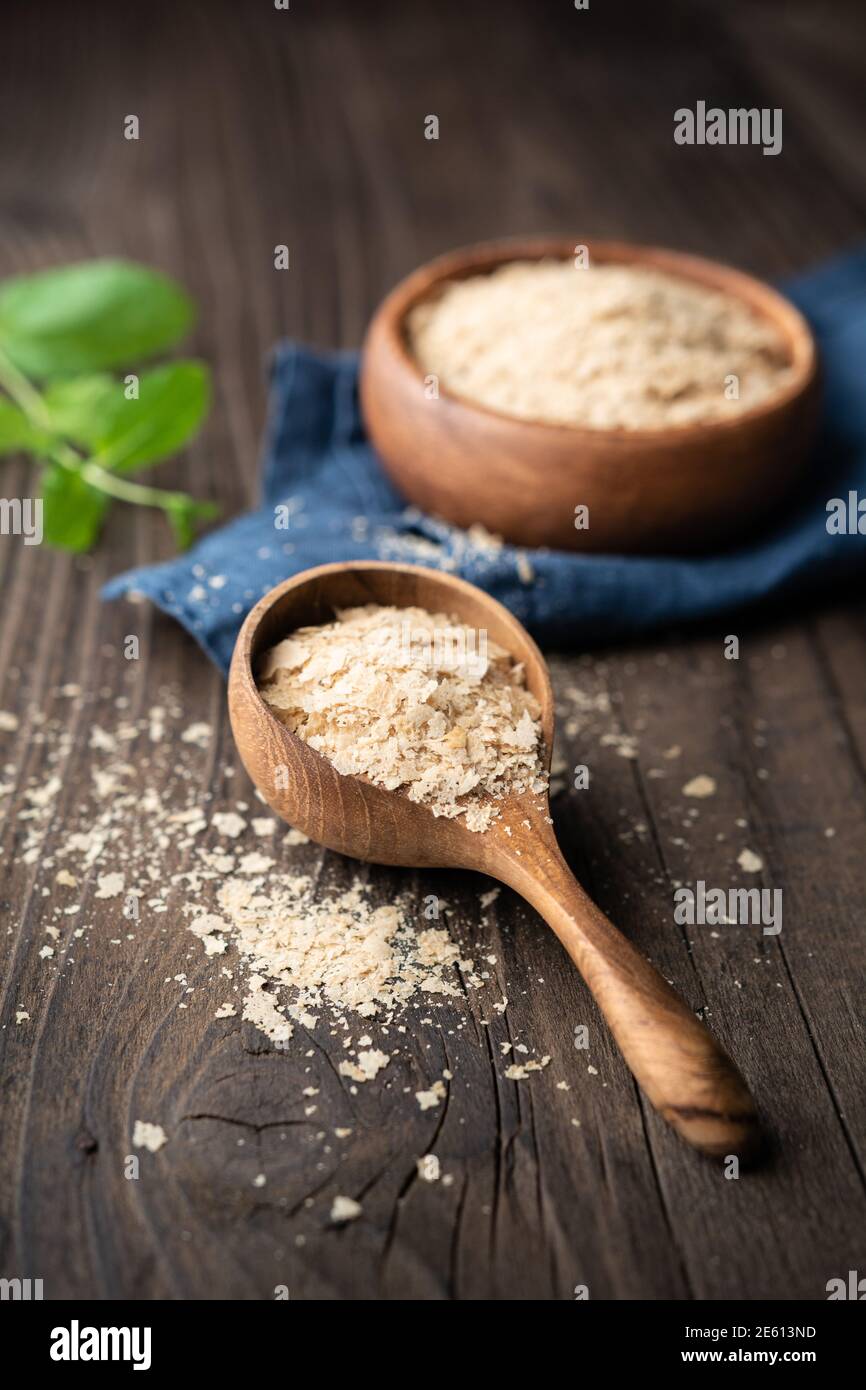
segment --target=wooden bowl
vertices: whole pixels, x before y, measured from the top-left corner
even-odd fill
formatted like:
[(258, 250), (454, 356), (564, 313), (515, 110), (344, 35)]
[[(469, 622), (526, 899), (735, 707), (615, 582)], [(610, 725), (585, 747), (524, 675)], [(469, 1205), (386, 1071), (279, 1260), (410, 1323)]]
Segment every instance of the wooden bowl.
[[(362, 409), (369, 436), (389, 476), (408, 501), (465, 529), (476, 522), (516, 545), (574, 550), (621, 552), (689, 552), (730, 545), (771, 514), (802, 474), (817, 420), (817, 352), (809, 326), (793, 305), (769, 286), (727, 266), (675, 251), (614, 242), (587, 242), (590, 263), (617, 263), (653, 267), (738, 297), (777, 326), (789, 346), (793, 376), (769, 401), (725, 420), (659, 429), (592, 429), (517, 419), (442, 391), (437, 399), (427, 398), (422, 371), (411, 353), (406, 332), (406, 314), (415, 304), (439, 293), (448, 281), (488, 272), (509, 261), (574, 256), (574, 243), (561, 240), (519, 240), (484, 244), (446, 254), (415, 271), (387, 296), (372, 320), (363, 349), (360, 386)], [(589, 528), (575, 530), (574, 513), (579, 503), (589, 507)]]

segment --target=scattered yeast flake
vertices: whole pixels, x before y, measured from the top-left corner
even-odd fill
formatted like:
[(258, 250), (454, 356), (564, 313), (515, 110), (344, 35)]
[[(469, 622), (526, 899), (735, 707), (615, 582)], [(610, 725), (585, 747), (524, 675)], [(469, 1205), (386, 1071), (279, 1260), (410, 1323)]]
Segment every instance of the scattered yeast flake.
[(717, 787), (715, 779), (705, 774), (695, 776), (682, 787), (683, 795), (700, 799), (707, 798), (715, 794)]
[(274, 834), (277, 828), (277, 822), (269, 817), (256, 817), (251, 820), (251, 825), (254, 833), (260, 837), (266, 837)]
[(550, 1056), (545, 1056), (538, 1060), (531, 1060), (525, 1063), (513, 1064), (506, 1068), (504, 1075), (506, 1079), (517, 1081), (527, 1079), (532, 1073), (541, 1071), (548, 1066), (551, 1060)]
[(236, 812), (217, 812), (212, 817), (211, 823), (219, 834), (232, 838), (236, 838), (242, 834), (246, 826), (246, 822), (243, 817)]
[(134, 1147), (143, 1148), (155, 1153), (167, 1142), (167, 1136), (163, 1128), (157, 1124), (140, 1120), (136, 1120), (134, 1125), (132, 1141)]
[(274, 859), (257, 851), (252, 851), (240, 857), (238, 864), (239, 872), (251, 874), (260, 874), (266, 872), (274, 866)]
[(116, 872), (105, 873), (97, 876), (97, 889), (94, 896), (99, 899), (108, 899), (116, 897), (123, 892), (125, 880), (123, 874)]
[(330, 1219), (333, 1224), (343, 1224), (355, 1220), (361, 1215), (362, 1205), (355, 1200), (345, 1195), (339, 1195), (334, 1198), (330, 1212)]
[(388, 1064), (391, 1056), (378, 1049), (370, 1049), (358, 1053), (357, 1062), (345, 1060), (341, 1061), (338, 1068), (339, 1074), (349, 1077), (357, 1082), (366, 1082), (374, 1079)]
[(212, 727), (207, 722), (194, 722), (183, 731), (180, 736), (182, 742), (195, 745), (200, 748), (207, 748), (210, 742), (212, 734)]
[(749, 873), (755, 873), (760, 872), (763, 867), (763, 861), (761, 857), (749, 848), (744, 848), (739, 855), (737, 861), (743, 871)]
[(264, 989), (265, 982), (261, 976), (253, 975), (249, 982), (250, 988), (243, 1002), (242, 1019), (252, 1023), (275, 1042), (285, 1042), (290, 1040), (294, 1031), (293, 1026), (283, 1014), (278, 1000), (271, 993)]
[(447, 1094), (443, 1080), (437, 1079), (429, 1089), (415, 1092), (415, 1098), (422, 1112), (438, 1106)]

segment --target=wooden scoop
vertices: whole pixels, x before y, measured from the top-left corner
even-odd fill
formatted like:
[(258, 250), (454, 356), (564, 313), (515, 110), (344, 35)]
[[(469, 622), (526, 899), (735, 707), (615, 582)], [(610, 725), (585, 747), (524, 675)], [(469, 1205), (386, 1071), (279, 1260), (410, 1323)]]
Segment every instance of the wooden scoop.
[(371, 603), (444, 612), (483, 632), (525, 666), (527, 686), (538, 699), (548, 765), (553, 742), (554, 704), (548, 672), (540, 651), (518, 621), (498, 602), (468, 583), (440, 572), (395, 563), (332, 564), (306, 571), (273, 589), (250, 612), (237, 639), (229, 680), (229, 711), (235, 739), (248, 774), (275, 812), (317, 842), (351, 857), (389, 865), (453, 867), (483, 871), (518, 891), (552, 927), (588, 985), (634, 1075), (654, 1106), (685, 1141), (709, 1155), (753, 1157), (759, 1146), (759, 1127), (753, 1101), (739, 1072), (717, 1042), (661, 976), (594, 905), (569, 870), (553, 834), (546, 795), (514, 795), (496, 803), (502, 813), (485, 832), (471, 832), (460, 819), (445, 819), (397, 791), (386, 791), (361, 776), (345, 776), (275, 718), (257, 690), (254, 673), (258, 655), (300, 626), (332, 622), (336, 609)]

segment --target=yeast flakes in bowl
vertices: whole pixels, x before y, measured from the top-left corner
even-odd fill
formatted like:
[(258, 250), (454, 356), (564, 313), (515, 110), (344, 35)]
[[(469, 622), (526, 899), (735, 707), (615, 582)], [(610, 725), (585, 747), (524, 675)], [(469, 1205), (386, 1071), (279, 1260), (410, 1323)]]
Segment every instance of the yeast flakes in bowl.
[(684, 552), (733, 544), (780, 505), (802, 472), (817, 417), (817, 356), (811, 332), (796, 308), (766, 284), (719, 264), (672, 251), (615, 243), (588, 243), (576, 265), (573, 242), (499, 242), (449, 254), (415, 272), (388, 296), (371, 323), (362, 358), (361, 399), (367, 429), (387, 472), (409, 501), (464, 528), (478, 523), (516, 545), (623, 552)]

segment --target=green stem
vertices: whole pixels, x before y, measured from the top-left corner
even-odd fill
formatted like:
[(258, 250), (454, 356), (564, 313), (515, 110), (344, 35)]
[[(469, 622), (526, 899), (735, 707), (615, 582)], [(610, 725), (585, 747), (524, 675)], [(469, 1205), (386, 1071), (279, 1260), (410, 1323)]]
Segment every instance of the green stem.
[(44, 401), (37, 390), (0, 348), (0, 383), (35, 427), (45, 430), (50, 428), (50, 421)]
[[(78, 454), (67, 445), (60, 443), (52, 446), (51, 457), (61, 466), (77, 473), (93, 487), (117, 499), (139, 505), (156, 506), (168, 511), (174, 507), (187, 505), (191, 500), (187, 494), (153, 487), (132, 482), (109, 472), (92, 459), (82, 461)], [(206, 508), (208, 504), (195, 504)]]
[[(188, 494), (139, 484), (118, 476), (101, 466), (95, 459), (84, 459), (70, 446), (61, 440), (53, 439), (46, 443), (46, 454), (52, 461), (83, 478), (92, 487), (116, 499), (138, 505), (155, 506), (170, 514), (184, 509), (203, 518), (216, 516), (218, 509), (214, 503), (196, 502)], [(0, 383), (35, 428), (48, 434), (52, 431), (50, 416), (40, 393), (0, 347)]]

